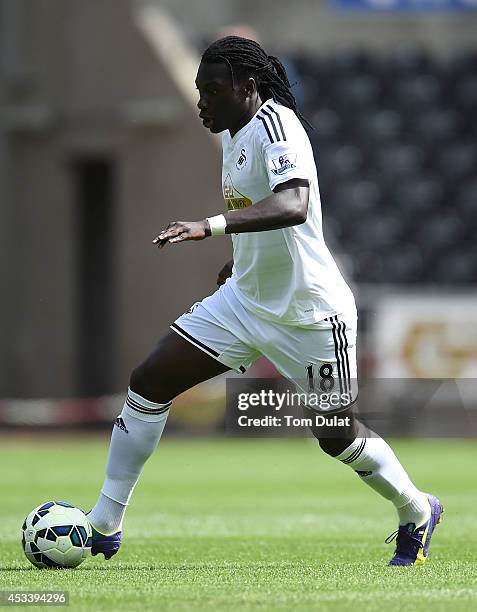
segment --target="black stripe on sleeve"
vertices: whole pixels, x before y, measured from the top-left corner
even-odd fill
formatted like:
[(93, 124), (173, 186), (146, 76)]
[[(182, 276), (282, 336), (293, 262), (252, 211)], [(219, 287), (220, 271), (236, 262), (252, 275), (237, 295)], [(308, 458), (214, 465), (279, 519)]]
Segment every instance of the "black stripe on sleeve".
[(276, 138), (276, 142), (280, 141), (281, 139), (273, 116), (267, 110), (263, 109), (262, 108), (262, 112), (268, 117), (273, 129)]
[(269, 139), (271, 143), (274, 143), (274, 140), (268, 127), (266, 120), (263, 116), (259, 115), (258, 116), (258, 117), (262, 122), (265, 128), (268, 135)]
[(286, 141), (286, 137), (284, 129), (279, 113), (269, 105), (267, 105), (266, 108), (268, 109), (276, 115), (277, 119), (279, 125), (283, 140)]

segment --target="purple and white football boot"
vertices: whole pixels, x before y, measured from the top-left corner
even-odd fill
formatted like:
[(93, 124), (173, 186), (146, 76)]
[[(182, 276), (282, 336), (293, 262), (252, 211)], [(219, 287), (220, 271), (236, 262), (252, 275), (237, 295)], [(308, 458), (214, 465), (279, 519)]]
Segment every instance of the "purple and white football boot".
[(105, 560), (109, 560), (114, 555), (118, 552), (121, 545), (122, 530), (110, 535), (101, 534), (90, 522), (92, 530), (92, 544), (91, 553), (93, 557), (101, 553), (104, 555)]
[(444, 509), (437, 497), (427, 493), (427, 495), (431, 509), (431, 515), (428, 521), (422, 525), (416, 528), (415, 523), (409, 523), (405, 525), (401, 525), (398, 530), (386, 538), (386, 543), (390, 543), (396, 538), (396, 547), (394, 555), (389, 564), (391, 566), (401, 566), (420, 565), (426, 562), (431, 538), (436, 525), (440, 523)]

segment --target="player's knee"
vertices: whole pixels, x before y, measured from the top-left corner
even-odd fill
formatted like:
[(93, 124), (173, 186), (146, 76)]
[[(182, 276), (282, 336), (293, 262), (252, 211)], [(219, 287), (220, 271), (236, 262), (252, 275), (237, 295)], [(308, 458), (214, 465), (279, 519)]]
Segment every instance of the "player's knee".
[(313, 427), (311, 430), (314, 436), (318, 441), (321, 449), (327, 454), (334, 457), (343, 452), (355, 439), (358, 435), (359, 422), (354, 417), (352, 409), (336, 414), (344, 424), (332, 424), (319, 427)]
[(312, 427), (311, 430), (313, 436), (317, 439), (321, 449), (327, 454), (331, 456), (335, 456), (339, 454), (353, 441), (351, 440), (344, 440), (344, 438), (337, 438), (337, 433), (332, 430), (334, 429), (327, 427)]
[(130, 377), (129, 386), (131, 390), (140, 395), (144, 397), (145, 391), (148, 385), (147, 382), (147, 376), (144, 368), (142, 364), (134, 369), (131, 373)]
[(147, 361), (146, 361), (132, 371), (129, 383), (131, 390), (147, 400), (158, 403), (165, 403), (171, 399), (168, 395), (168, 391), (164, 384), (162, 384), (162, 378), (159, 370), (151, 368)]
[(327, 454), (333, 457), (335, 457), (340, 454), (351, 444), (353, 440), (347, 439), (340, 439), (324, 437), (320, 437), (318, 440), (321, 449)]

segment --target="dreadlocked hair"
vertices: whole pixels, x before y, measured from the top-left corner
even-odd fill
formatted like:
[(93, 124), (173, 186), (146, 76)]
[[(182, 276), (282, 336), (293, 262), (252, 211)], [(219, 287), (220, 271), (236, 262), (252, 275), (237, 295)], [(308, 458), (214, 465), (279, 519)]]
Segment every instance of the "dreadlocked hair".
[(291, 86), (284, 66), (276, 56), (266, 54), (264, 50), (256, 41), (236, 36), (227, 36), (212, 43), (204, 52), (201, 59), (202, 63), (216, 63), (223, 62), (227, 64), (231, 73), (232, 87), (235, 87), (236, 77), (251, 75), (256, 80), (258, 91), (263, 101), (272, 98), (277, 102), (293, 110), (302, 123), (312, 129), (311, 125), (298, 110), (295, 98), (291, 90)]

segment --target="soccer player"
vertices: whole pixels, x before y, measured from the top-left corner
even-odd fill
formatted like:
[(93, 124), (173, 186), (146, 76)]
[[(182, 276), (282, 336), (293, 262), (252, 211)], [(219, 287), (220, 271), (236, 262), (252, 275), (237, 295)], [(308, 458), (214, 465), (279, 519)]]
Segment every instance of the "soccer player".
[[(108, 560), (120, 547), (123, 516), (144, 464), (159, 444), (173, 398), (193, 386), (231, 369), (242, 372), (262, 355), (267, 357), (284, 377), (294, 380), (319, 376), (325, 365), (346, 389), (356, 377), (356, 334), (357, 318), (354, 298), (325, 244), (322, 232), (321, 208), (316, 168), (312, 150), (284, 68), (276, 57), (267, 55), (258, 42), (230, 35), (211, 44), (202, 56), (196, 79), (199, 115), (205, 127), (214, 133), (222, 133), (223, 157), (222, 186), (228, 212), (197, 221), (173, 221), (152, 241), (161, 248), (188, 240), (201, 240), (226, 234), (232, 235), (234, 259), (219, 272), (218, 289), (177, 319), (146, 360), (133, 371), (124, 407), (113, 428), (104, 484), (98, 501), (89, 514), (93, 530), (92, 554), (103, 553)], [(390, 565), (411, 565), (426, 561), (431, 536), (443, 510), (438, 498), (417, 489), (386, 442), (355, 419), (349, 406), (340, 416), (350, 416), (350, 425), (332, 438), (325, 429), (312, 429), (325, 453), (354, 469), (360, 479), (393, 504), (398, 515), (397, 545)]]

